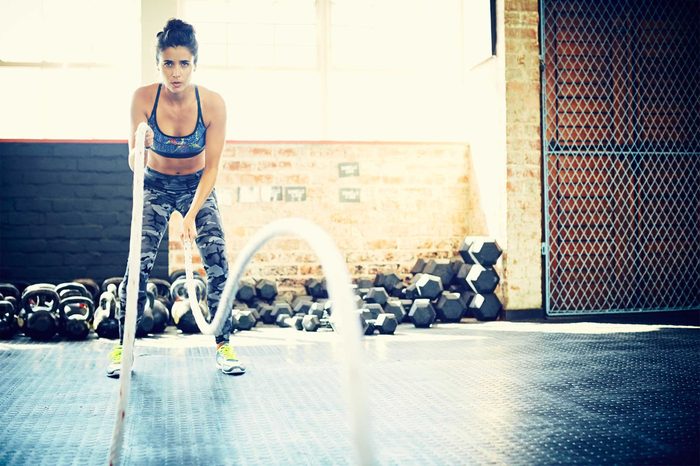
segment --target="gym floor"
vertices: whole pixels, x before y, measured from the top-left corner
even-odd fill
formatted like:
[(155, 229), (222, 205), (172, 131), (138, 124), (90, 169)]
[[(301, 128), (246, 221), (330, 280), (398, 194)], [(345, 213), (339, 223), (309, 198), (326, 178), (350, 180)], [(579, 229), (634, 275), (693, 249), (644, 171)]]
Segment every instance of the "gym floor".
[[(395, 335), (364, 337), (373, 452), (376, 464), (394, 465), (511, 464), (700, 464), (700, 328), (693, 326), (605, 323), (463, 322), (422, 330), (402, 324)], [(351, 464), (353, 456), (339, 355), (343, 350), (337, 333), (309, 333), (260, 325), (252, 331), (234, 335), (233, 340), (249, 371), (241, 377), (225, 376), (215, 369), (212, 337), (177, 335), (171, 327), (165, 335), (138, 340), (124, 443), (123, 464), (145, 465), (184, 464), (248, 465)], [(119, 382), (103, 375), (113, 341), (92, 338), (87, 341), (39, 343), (19, 335), (0, 344), (0, 465), (106, 464), (115, 416)]]

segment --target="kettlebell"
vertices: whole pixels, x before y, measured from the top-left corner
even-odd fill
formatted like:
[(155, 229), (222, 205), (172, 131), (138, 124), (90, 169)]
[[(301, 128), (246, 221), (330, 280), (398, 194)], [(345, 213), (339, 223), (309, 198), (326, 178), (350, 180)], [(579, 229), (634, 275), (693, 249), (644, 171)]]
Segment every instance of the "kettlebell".
[(99, 338), (119, 339), (119, 323), (116, 317), (116, 314), (119, 304), (116, 297), (116, 285), (112, 284), (109, 288), (100, 295), (99, 302), (94, 314), (93, 326)]
[(71, 296), (61, 300), (59, 307), (60, 325), (61, 332), (68, 338), (74, 340), (82, 340), (87, 338), (90, 330), (90, 322), (92, 321), (94, 312), (94, 304), (91, 298), (84, 296)]
[(59, 320), (57, 312), (60, 300), (58, 295), (55, 290), (55, 285), (42, 283), (29, 286), (24, 291), (21, 298), (20, 319), (20, 324), (23, 328), (26, 335), (33, 339), (44, 341), (50, 340), (58, 331), (58, 322)]

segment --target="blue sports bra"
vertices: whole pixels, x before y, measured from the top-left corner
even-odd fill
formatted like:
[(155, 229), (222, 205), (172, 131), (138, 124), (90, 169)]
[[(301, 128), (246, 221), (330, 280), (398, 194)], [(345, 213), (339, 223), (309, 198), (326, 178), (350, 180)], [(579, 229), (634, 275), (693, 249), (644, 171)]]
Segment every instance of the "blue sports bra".
[(174, 158), (188, 158), (196, 156), (205, 149), (206, 133), (206, 127), (203, 120), (200, 99), (197, 86), (195, 86), (195, 93), (197, 101), (198, 113), (196, 125), (194, 131), (190, 134), (186, 136), (171, 136), (163, 133), (159, 127), (156, 118), (156, 111), (162, 84), (159, 84), (153, 107), (148, 123), (154, 133), (153, 142), (150, 148), (157, 154), (165, 157)]

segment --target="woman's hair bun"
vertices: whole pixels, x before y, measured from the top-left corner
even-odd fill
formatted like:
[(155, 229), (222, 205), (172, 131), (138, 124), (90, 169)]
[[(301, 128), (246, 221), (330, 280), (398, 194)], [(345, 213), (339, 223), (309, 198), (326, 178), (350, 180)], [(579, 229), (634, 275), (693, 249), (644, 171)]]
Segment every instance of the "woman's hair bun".
[(170, 18), (167, 22), (163, 30), (157, 33), (156, 56), (157, 61), (159, 53), (169, 47), (183, 46), (188, 48), (191, 52), (194, 58), (194, 63), (197, 64), (198, 52), (198, 44), (196, 39), (194, 27), (190, 24), (177, 18)]

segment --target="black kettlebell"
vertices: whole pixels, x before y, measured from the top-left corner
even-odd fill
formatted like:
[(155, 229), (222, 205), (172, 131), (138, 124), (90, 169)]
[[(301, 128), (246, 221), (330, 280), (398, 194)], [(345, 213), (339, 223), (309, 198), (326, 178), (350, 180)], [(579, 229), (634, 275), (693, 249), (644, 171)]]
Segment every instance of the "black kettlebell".
[(91, 298), (84, 296), (71, 296), (61, 300), (59, 307), (60, 325), (61, 332), (68, 338), (74, 340), (82, 340), (87, 338), (90, 330), (90, 322), (92, 321), (94, 312), (94, 304)]
[[(192, 311), (186, 286), (187, 282), (186, 277), (179, 277), (171, 286), (170, 290), (173, 303), (171, 310), (172, 319), (178, 329), (185, 333), (192, 334), (200, 332)], [(201, 310), (206, 319), (208, 313), (203, 298), (206, 293), (206, 286), (202, 280), (195, 278), (195, 282), (197, 297)]]
[(49, 284), (36, 284), (28, 287), (24, 290), (21, 300), (20, 317), (21, 321), (20, 324), (23, 328), (26, 335), (33, 339), (44, 341), (50, 340), (58, 331), (58, 322), (59, 320), (57, 312), (60, 300), (58, 295), (55, 290), (56, 286)]
[(18, 329), (18, 325), (16, 319), (16, 315), (15, 306), (9, 300), (0, 300), (0, 339), (10, 339), (14, 336)]
[(168, 310), (160, 299), (157, 298), (155, 287), (154, 283), (147, 283), (147, 305), (150, 309), (153, 319), (153, 327), (151, 331), (153, 333), (162, 333), (169, 322), (169, 314)]
[(117, 309), (119, 304), (116, 295), (116, 285), (112, 284), (109, 288), (100, 295), (99, 302), (94, 314), (93, 326), (99, 338), (114, 339), (119, 339), (119, 323), (116, 317)]

